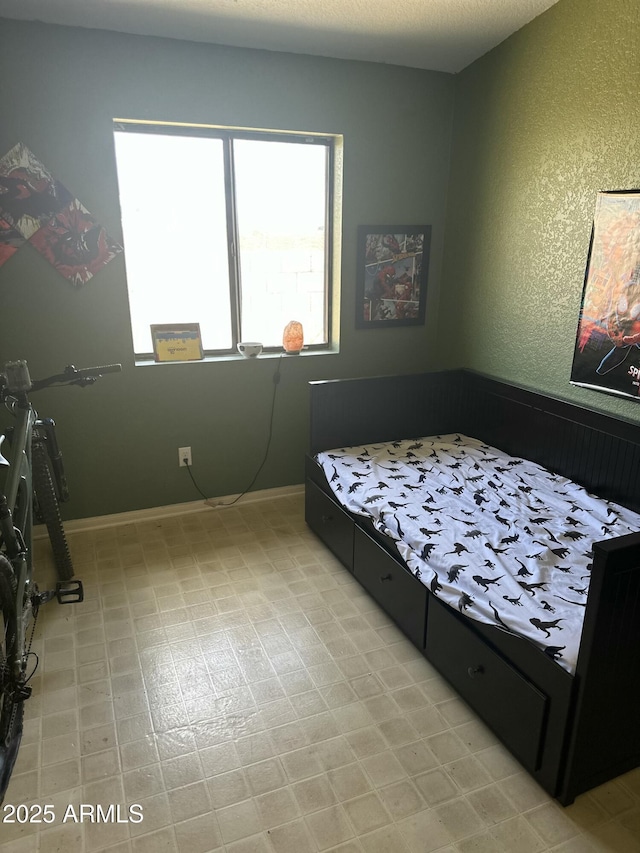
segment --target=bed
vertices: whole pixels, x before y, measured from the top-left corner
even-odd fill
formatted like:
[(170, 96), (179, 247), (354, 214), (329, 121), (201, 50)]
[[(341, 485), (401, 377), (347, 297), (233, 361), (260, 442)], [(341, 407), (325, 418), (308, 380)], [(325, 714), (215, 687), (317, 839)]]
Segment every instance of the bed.
[[(310, 446), (306, 464), (306, 522), (546, 790), (566, 806), (580, 793), (640, 765), (640, 728), (637, 723), (640, 694), (640, 498), (640, 425), (465, 370), (310, 383)], [(549, 496), (540, 497), (532, 485), (532, 475), (546, 477), (554, 498), (569, 503), (548, 505)], [(596, 507), (592, 527), (584, 526), (585, 514), (574, 488)], [(412, 528), (426, 530), (426, 538), (406, 541)], [(436, 457), (444, 464), (439, 480), (431, 469)], [(518, 568), (509, 582), (504, 571), (507, 560)], [(393, 499), (386, 493), (395, 476), (399, 490)], [(472, 467), (489, 458), (490, 471)], [(496, 531), (483, 522), (498, 516)], [(471, 480), (471, 490), (463, 494), (461, 481)], [(368, 468), (373, 454), (382, 468)], [(552, 556), (544, 566), (543, 544)]]

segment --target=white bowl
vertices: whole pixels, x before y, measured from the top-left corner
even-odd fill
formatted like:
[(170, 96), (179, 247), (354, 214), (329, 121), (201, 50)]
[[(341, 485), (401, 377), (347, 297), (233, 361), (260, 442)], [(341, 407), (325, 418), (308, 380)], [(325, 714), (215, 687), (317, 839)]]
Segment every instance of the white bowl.
[(236, 345), (238, 350), (244, 357), (249, 358), (258, 356), (262, 350), (262, 343), (258, 342), (240, 342)]

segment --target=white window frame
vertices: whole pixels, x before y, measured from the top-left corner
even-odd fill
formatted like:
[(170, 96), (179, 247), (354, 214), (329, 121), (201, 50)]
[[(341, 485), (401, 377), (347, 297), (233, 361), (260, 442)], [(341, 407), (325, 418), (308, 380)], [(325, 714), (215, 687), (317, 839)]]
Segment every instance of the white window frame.
[[(236, 247), (239, 240), (235, 212), (233, 177), (233, 140), (248, 139), (324, 146), (326, 151), (325, 236), (324, 255), (324, 318), (325, 340), (319, 343), (305, 345), (305, 352), (334, 350), (333, 318), (337, 300), (334, 290), (334, 281), (339, 276), (340, 258), (341, 191), (338, 181), (341, 171), (342, 139), (341, 135), (258, 129), (145, 121), (118, 118), (113, 120), (114, 132), (127, 132), (214, 138), (223, 140), (227, 221), (227, 242), (229, 266), (230, 308), (232, 342), (229, 348), (204, 350), (205, 360), (238, 355), (237, 344), (242, 340), (240, 259)], [(153, 352), (138, 352), (133, 347), (136, 362), (154, 361)], [(281, 346), (265, 346), (263, 352), (282, 352)]]

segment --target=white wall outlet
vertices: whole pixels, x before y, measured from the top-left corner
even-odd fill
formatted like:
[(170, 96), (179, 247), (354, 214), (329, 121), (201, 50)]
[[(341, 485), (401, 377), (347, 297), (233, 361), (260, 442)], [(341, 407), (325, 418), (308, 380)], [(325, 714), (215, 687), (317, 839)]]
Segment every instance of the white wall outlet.
[(192, 463), (191, 447), (190, 446), (186, 447), (182, 447), (178, 448), (179, 464), (180, 467), (191, 467)]

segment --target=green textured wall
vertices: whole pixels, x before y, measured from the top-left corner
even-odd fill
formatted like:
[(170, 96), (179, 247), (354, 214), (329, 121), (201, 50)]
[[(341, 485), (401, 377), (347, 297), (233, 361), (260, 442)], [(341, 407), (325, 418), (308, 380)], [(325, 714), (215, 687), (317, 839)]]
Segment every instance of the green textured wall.
[[(286, 359), (278, 389), (271, 454), (254, 488), (260, 489), (302, 482), (307, 436), (307, 380), (415, 371), (431, 364), (435, 358), (438, 303), (455, 79), (450, 75), (374, 64), (298, 56), (0, 20), (0, 157), (21, 140), (117, 239), (121, 239), (112, 133), (113, 117), (222, 124), (344, 134), (343, 239), (339, 354)], [(121, 361), (123, 374), (107, 377), (96, 387), (43, 392), (38, 399), (41, 411), (57, 419), (73, 499), (65, 508), (66, 517), (83, 517), (198, 499), (185, 469), (178, 469), (177, 447), (191, 445), (195, 476), (207, 495), (225, 495), (243, 491), (256, 471), (265, 449), (275, 366), (274, 359), (134, 367), (130, 337), (124, 264), (121, 255), (77, 291), (34, 251), (25, 246), (0, 269), (1, 320), (0, 361), (26, 357), (35, 377), (55, 372), (70, 361), (80, 365)], [(392, 222), (432, 222), (433, 230), (427, 325), (405, 329), (354, 331), (357, 225)], [(167, 170), (168, 204), (179, 204), (179, 182), (185, 170)]]
[[(640, 186), (640, 64), (637, 53), (640, 7), (636, 0), (562, 0), (458, 76), (379, 65), (237, 49), (3, 20), (0, 27), (0, 155), (22, 140), (118, 239), (120, 232), (111, 120), (116, 116), (344, 133), (344, 206), (339, 355), (287, 359), (278, 394), (272, 451), (255, 489), (302, 482), (307, 430), (307, 380), (463, 365), (640, 420), (637, 404), (569, 386), (569, 375), (596, 191)], [(196, 476), (208, 495), (232, 494), (247, 486), (263, 454), (272, 388), (273, 361), (133, 367), (123, 260), (118, 258), (84, 287), (76, 291), (34, 252), (25, 247), (0, 269), (1, 314), (0, 359), (26, 357), (38, 376), (72, 361), (82, 364), (121, 360), (125, 371), (93, 388), (42, 393), (41, 409), (57, 418), (74, 500), (64, 510), (72, 518), (193, 500), (197, 497), (184, 471), (177, 468), (177, 446), (192, 445)], [(434, 224), (426, 327), (355, 332), (355, 238), (358, 224), (394, 221)]]
[(441, 363), (462, 365), (639, 420), (639, 404), (571, 386), (569, 377), (597, 190), (640, 188), (640, 57), (640, 5), (637, 0), (563, 0), (457, 76), (451, 182), (448, 206), (440, 343)]

